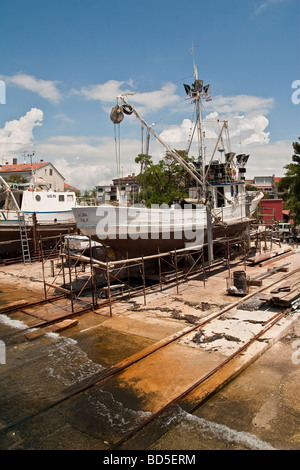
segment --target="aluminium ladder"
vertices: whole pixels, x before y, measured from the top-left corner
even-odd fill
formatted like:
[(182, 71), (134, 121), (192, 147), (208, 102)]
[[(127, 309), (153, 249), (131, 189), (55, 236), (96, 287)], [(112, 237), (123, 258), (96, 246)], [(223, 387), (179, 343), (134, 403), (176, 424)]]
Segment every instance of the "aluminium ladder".
[(19, 206), (11, 189), (9, 184), (5, 181), (0, 174), (0, 183), (5, 189), (8, 194), (11, 198), (14, 206), (15, 206), (17, 212), (20, 234), (20, 238), (24, 263), (31, 263), (30, 251), (29, 246), (27, 235), (26, 223), (24, 215)]
[(19, 215), (18, 219), (20, 231), (20, 238), (22, 250), (23, 260), (24, 263), (31, 263), (30, 251), (29, 246), (27, 234), (26, 223), (25, 218), (23, 212), (20, 211), (18, 215)]

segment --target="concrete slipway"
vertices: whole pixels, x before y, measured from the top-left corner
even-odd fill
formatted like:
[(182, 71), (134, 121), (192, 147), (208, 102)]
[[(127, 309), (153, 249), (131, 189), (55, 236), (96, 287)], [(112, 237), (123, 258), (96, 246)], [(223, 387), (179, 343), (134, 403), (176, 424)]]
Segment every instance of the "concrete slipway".
[[(6, 364), (0, 366), (2, 385), (0, 395), (1, 405), (0, 449), (100, 449), (107, 450), (116, 446), (123, 449), (187, 449), (260, 448), (299, 449), (299, 383), (300, 373), (296, 345), (300, 335), (298, 309), (291, 312), (227, 364), (226, 360), (260, 330), (279, 310), (271, 306), (251, 307), (235, 305), (240, 299), (226, 294), (227, 269), (222, 268), (211, 272), (205, 283), (195, 278), (179, 285), (179, 291), (173, 286), (152, 290), (147, 296), (145, 306), (143, 296), (114, 304), (112, 318), (107, 308), (79, 316), (73, 327), (52, 335), (47, 332), (31, 338), (16, 329), (21, 326), (8, 320), (7, 314), (2, 316), (0, 326), (1, 338), (6, 344)], [(43, 296), (40, 263), (34, 263), (29, 269), (23, 265), (0, 267), (2, 305), (8, 305), (11, 300), (33, 300)], [(118, 411), (115, 402), (105, 409), (105, 417), (100, 409), (99, 388), (93, 387), (83, 391), (83, 385), (91, 383), (111, 367), (131, 363), (163, 342), (176, 338), (160, 355), (158, 351), (123, 371), (122, 376), (113, 385), (122, 384), (118, 394)], [(267, 267), (247, 266), (247, 275), (252, 277), (287, 262), (290, 272), (299, 267), (300, 253), (296, 251), (283, 261), (274, 259)], [(181, 398), (156, 419), (150, 419), (149, 424), (134, 435), (135, 424), (126, 429), (120, 425), (126, 421), (130, 404), (138, 418), (137, 427), (181, 394)], [(201, 333), (194, 329), (195, 321), (212, 317), (221, 309), (225, 314), (200, 328)], [(31, 325), (32, 318), (19, 313), (8, 318)], [(263, 287), (282, 277), (283, 273), (279, 272), (263, 280)], [(40, 307), (46, 317), (53, 313), (46, 307)], [(236, 264), (232, 269), (243, 269), (243, 265)], [(184, 392), (193, 387), (189, 395)], [(124, 414), (118, 422), (117, 415)], [(112, 429), (106, 428), (108, 420)], [(220, 363), (225, 366), (217, 370)], [(191, 387), (199, 381), (199, 386)]]

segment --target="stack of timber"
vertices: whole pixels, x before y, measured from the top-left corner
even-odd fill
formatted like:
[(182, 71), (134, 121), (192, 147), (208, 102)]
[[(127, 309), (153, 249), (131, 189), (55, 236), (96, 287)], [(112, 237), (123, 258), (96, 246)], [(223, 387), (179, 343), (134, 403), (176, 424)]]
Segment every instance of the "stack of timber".
[(282, 258), (290, 255), (294, 252), (292, 248), (290, 247), (285, 247), (287, 248), (282, 248), (278, 250), (272, 251), (268, 251), (251, 258), (248, 258), (247, 261), (252, 265), (258, 265), (256, 264), (263, 265), (269, 263), (267, 262), (271, 262), (276, 258), (280, 259)]
[(249, 279), (249, 285), (252, 286), (262, 286), (263, 280), (269, 277), (278, 272), (288, 272), (289, 268), (287, 266), (291, 263), (286, 263), (286, 264), (270, 269), (266, 272), (258, 275)]
[(283, 306), (287, 307), (292, 305), (296, 301), (300, 298), (300, 281), (299, 272), (289, 279), (282, 282), (276, 289), (272, 290), (268, 296), (267, 300), (274, 305)]

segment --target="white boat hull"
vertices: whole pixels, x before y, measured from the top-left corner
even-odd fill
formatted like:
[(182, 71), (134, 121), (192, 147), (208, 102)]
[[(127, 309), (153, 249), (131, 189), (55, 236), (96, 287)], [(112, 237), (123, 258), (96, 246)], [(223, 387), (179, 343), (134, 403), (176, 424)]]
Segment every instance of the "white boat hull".
[[(76, 224), (81, 233), (115, 250), (122, 257), (128, 255), (128, 257), (145, 256), (159, 252), (167, 252), (177, 249), (199, 246), (203, 246), (206, 241), (207, 221), (207, 213), (205, 207), (197, 209), (170, 209), (114, 206), (108, 205), (73, 208)], [(249, 223), (249, 211), (246, 204), (236, 204), (214, 210), (214, 223), (212, 227), (213, 237), (235, 236), (246, 230)]]

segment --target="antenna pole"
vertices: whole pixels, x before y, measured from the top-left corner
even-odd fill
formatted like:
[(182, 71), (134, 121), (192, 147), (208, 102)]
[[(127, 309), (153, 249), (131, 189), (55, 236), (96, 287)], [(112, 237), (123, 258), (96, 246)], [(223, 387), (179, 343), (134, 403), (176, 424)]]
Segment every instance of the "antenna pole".
[[(205, 157), (204, 139), (203, 126), (201, 116), (201, 92), (197, 90), (197, 94), (195, 100), (197, 120), (198, 135), (198, 139), (200, 143), (199, 153), (198, 160), (200, 172), (201, 176), (204, 177), (205, 173), (205, 160), (204, 155)], [(198, 73), (194, 58), (194, 44), (193, 46), (193, 50), (194, 74), (195, 80), (198, 80)]]

